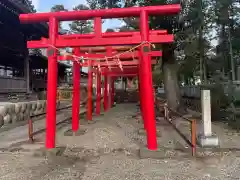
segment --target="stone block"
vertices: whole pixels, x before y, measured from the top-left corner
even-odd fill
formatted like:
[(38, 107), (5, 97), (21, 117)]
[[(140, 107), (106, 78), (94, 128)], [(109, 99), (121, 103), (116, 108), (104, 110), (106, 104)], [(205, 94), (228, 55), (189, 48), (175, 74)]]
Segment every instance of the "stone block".
[(206, 148), (219, 147), (220, 145), (220, 143), (218, 137), (214, 135), (210, 136), (208, 136), (200, 135), (200, 137), (199, 135), (197, 139), (199, 146), (200, 144), (200, 147)]
[(165, 148), (159, 148), (156, 150), (150, 150), (146, 147), (143, 147), (139, 149), (139, 155), (141, 159), (145, 159), (149, 158), (154, 159), (159, 159), (168, 158), (170, 156), (166, 150)]
[(24, 143), (25, 144), (20, 145), (21, 150), (30, 152), (34, 152), (40, 150), (38, 149), (43, 149), (44, 147), (44, 143), (35, 143), (28, 141)]
[(2, 115), (0, 115), (0, 126), (1, 128), (4, 124), (4, 120)]
[(7, 115), (8, 111), (8, 108), (6, 106), (2, 105), (1, 107), (0, 105), (0, 115), (4, 116), (3, 117)]
[[(138, 128), (138, 134), (141, 135), (146, 135), (146, 130), (144, 128), (140, 128), (139, 130)], [(156, 133), (157, 135), (157, 137), (161, 137), (161, 132), (158, 128)]]
[(240, 149), (238, 148), (230, 148), (214, 147), (204, 147), (206, 148), (201, 147), (197, 147), (197, 155), (198, 157), (215, 156), (221, 156), (221, 157), (226, 155), (230, 152), (234, 154), (234, 156), (239, 157), (240, 157)]
[(64, 132), (64, 136), (80, 136), (85, 134), (86, 133), (86, 129), (80, 129), (77, 131), (75, 132), (71, 130), (73, 129), (70, 129)]
[(95, 124), (96, 122), (96, 120), (87, 120), (87, 123), (90, 124)]
[(51, 149), (41, 148), (37, 150), (33, 153), (33, 156), (38, 157), (48, 157), (61, 156), (64, 152), (66, 148), (67, 147), (56, 147)]

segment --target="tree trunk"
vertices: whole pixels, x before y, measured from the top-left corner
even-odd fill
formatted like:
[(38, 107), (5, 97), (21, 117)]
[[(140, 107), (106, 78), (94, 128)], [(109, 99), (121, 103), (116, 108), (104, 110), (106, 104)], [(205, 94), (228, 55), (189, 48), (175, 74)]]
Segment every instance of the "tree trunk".
[(174, 45), (170, 44), (168, 44), (163, 46), (163, 73), (164, 79), (163, 77), (164, 83), (164, 88), (167, 100), (168, 105), (171, 109), (176, 111), (179, 109), (180, 105), (180, 92), (177, 75), (177, 68), (174, 53)]

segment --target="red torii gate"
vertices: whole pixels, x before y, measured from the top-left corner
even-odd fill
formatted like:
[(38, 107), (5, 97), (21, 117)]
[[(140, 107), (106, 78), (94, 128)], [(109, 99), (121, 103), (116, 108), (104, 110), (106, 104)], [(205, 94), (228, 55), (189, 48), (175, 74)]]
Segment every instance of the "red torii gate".
[[(108, 72), (105, 71), (101, 73), (106, 77), (106, 79), (110, 76), (112, 77), (119, 76), (137, 76), (138, 73), (136, 67), (139, 63), (138, 58), (134, 56), (139, 52), (135, 51), (125, 53), (118, 57), (117, 62), (111, 59), (115, 59), (116, 55), (119, 55), (115, 52), (111, 50), (127, 50), (132, 48), (131, 46), (127, 47), (120, 46), (118, 47), (106, 47), (106, 49), (102, 49), (101, 47), (87, 48), (84, 49), (85, 53), (82, 53), (78, 54), (82, 57), (77, 57), (72, 55), (68, 55), (58, 56), (58, 60), (68, 60), (77, 61), (77, 60), (82, 58), (86, 58), (89, 60), (88, 62), (80, 63), (81, 68), (82, 67), (86, 67), (90, 66), (89, 61), (91, 61), (91, 66), (99, 68), (100, 67), (108, 67), (112, 69)], [(89, 71), (88, 86), (88, 97), (87, 120), (92, 120), (92, 76), (91, 71)], [(107, 80), (105, 80), (104, 93), (104, 110), (107, 111), (110, 106), (109, 102), (108, 97), (109, 90), (107, 88), (108, 84)], [(98, 92), (97, 90), (96, 109), (96, 115), (100, 114), (100, 90), (102, 89), (99, 90), (98, 86), (100, 86), (100, 80), (98, 80), (97, 86)], [(133, 68), (132, 67), (136, 69), (134, 73), (131, 69), (131, 72), (125, 72), (122, 70), (118, 72), (112, 70), (115, 66), (119, 66), (119, 62), (124, 68), (122, 69), (128, 68)], [(150, 51), (149, 54), (151, 57), (155, 57), (162, 56), (162, 52), (160, 51)], [(72, 114), (73, 119), (72, 123), (74, 124), (78, 124), (79, 119), (77, 114)], [(108, 54), (91, 54), (85, 52), (101, 52), (103, 51), (106, 50)], [(112, 78), (112, 83), (110, 87), (111, 92), (112, 97), (113, 95), (114, 89), (114, 82)], [(110, 55), (109, 59), (111, 60), (106, 62), (105, 57), (106, 59), (106, 55)], [(101, 80), (101, 74), (99, 74), (96, 70), (93, 72), (97, 73)], [(78, 106), (75, 107), (76, 103), (73, 103), (73, 109), (78, 108)], [(152, 60), (152, 64), (156, 64), (156, 60)], [(104, 58), (104, 62), (99, 60)], [(73, 97), (73, 102), (77, 99)], [(113, 104), (113, 96), (112, 98), (111, 96), (112, 101), (111, 101)], [(90, 59), (92, 58), (96, 59), (94, 60)], [(126, 61), (122, 61), (123, 58)], [(76, 82), (75, 84), (74, 82), (74, 88), (75, 86)], [(80, 47), (80, 51), (82, 50)], [(98, 59), (98, 61), (95, 60)], [(75, 125), (72, 126), (75, 127)], [(133, 60), (130, 59), (135, 59)]]
[[(140, 89), (141, 98), (140, 99), (142, 105), (143, 117), (146, 127), (147, 140), (148, 144), (148, 149), (153, 150), (157, 150), (156, 130), (154, 110), (154, 102), (152, 90), (152, 82), (150, 57), (148, 53), (150, 50), (150, 43), (169, 43), (173, 42), (173, 35), (160, 35), (149, 32), (148, 15), (172, 14), (180, 12), (180, 5), (175, 5), (154, 6), (144, 7), (121, 8), (101, 10), (90, 10), (66, 12), (37, 13), (31, 14), (20, 14), (20, 20), (22, 23), (45, 22), (49, 22), (49, 40), (33, 41), (28, 42), (28, 48), (48, 48), (48, 74), (47, 97), (46, 147), (48, 150), (55, 147), (56, 116), (56, 92), (57, 76), (56, 78), (57, 70), (57, 48), (68, 47), (99, 46), (128, 45), (140, 44), (139, 47), (140, 49), (139, 54), (140, 60), (139, 67)], [(139, 36), (137, 33), (133, 33), (133, 35), (122, 38), (117, 37), (107, 38), (102, 35), (101, 30), (101, 18), (115, 18), (130, 17), (133, 16), (140, 16), (140, 31)], [(92, 38), (90, 37), (78, 39), (62, 39), (58, 34), (58, 25), (60, 21), (83, 20), (91, 19), (94, 18), (94, 28), (95, 32)], [(78, 91), (73, 93), (76, 98), (78, 93), (79, 95), (79, 88), (73, 90)], [(80, 78), (75, 78), (81, 74), (74, 74), (74, 78), (78, 79)], [(143, 88), (145, 92), (143, 97)], [(79, 129), (76, 126), (74, 130)], [(77, 66), (73, 67), (77, 69)]]
[[(130, 76), (137, 76), (138, 74), (138, 66), (134, 65), (132, 66), (125, 66), (122, 71), (119, 67), (112, 67), (111, 70), (108, 68), (104, 68), (104, 69), (101, 73), (104, 77), (104, 110), (106, 111), (110, 108), (113, 103), (114, 84), (114, 77), (125, 76), (129, 77)], [(112, 102), (111, 104), (108, 102)], [(111, 81), (111, 83), (108, 82)]]

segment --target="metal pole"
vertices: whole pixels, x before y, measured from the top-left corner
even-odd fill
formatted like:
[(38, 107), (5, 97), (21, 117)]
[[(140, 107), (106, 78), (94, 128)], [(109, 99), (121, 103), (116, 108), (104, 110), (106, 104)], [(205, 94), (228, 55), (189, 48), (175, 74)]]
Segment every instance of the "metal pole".
[[(156, 150), (157, 148), (156, 126), (155, 119), (154, 104), (154, 100), (152, 86), (153, 88), (152, 79), (151, 64), (150, 57), (148, 54), (151, 48), (149, 44), (146, 44), (141, 47), (141, 66), (140, 70), (143, 78), (141, 79), (142, 85), (142, 89), (144, 89), (144, 97), (143, 95), (144, 102), (142, 107), (144, 112), (145, 117), (144, 121), (145, 120), (147, 124), (147, 132), (146, 130), (147, 138), (147, 146), (149, 150)], [(148, 15), (146, 11), (142, 11), (140, 15), (140, 29), (141, 37), (142, 41), (149, 41), (149, 24)]]
[[(46, 148), (49, 149), (55, 148), (55, 144), (56, 124), (56, 107), (57, 87), (57, 51), (54, 47), (49, 47), (48, 50), (48, 69), (47, 73), (48, 73), (47, 94), (47, 106), (46, 127)], [(55, 17), (50, 17), (49, 24), (49, 38), (52, 46), (55, 46), (56, 39), (58, 34), (58, 21)]]
[(29, 142), (32, 143), (34, 142), (33, 135), (33, 124), (32, 119), (29, 119), (28, 122), (28, 130)]

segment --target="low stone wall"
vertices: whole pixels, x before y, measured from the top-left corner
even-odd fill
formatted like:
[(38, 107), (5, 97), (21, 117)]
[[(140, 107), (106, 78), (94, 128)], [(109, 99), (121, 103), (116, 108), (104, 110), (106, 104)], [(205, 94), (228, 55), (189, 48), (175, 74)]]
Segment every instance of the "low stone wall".
[[(0, 128), (4, 126), (5, 126), (16, 123), (21, 121), (25, 121), (29, 120), (30, 116), (35, 115), (41, 114), (46, 112), (46, 100), (39, 100), (35, 101), (25, 102), (12, 103), (6, 102), (2, 102), (0, 105)], [(60, 105), (60, 101), (58, 101), (57, 103), (57, 107), (58, 109)]]
[(185, 87), (180, 87), (180, 92), (183, 97), (196, 98), (200, 99), (201, 97), (201, 87), (199, 86), (183, 86)]
[[(60, 87), (59, 89), (58, 87), (57, 94), (57, 99), (60, 100), (72, 100), (73, 92), (73, 88), (71, 87), (66, 88), (64, 87)], [(80, 97), (83, 98), (87, 97), (87, 88), (88, 87), (82, 86), (80, 88)], [(45, 91), (40, 91), (42, 92), (38, 92), (38, 99), (42, 100), (46, 100), (47, 98), (47, 92)], [(93, 92), (95, 91), (93, 88)]]

